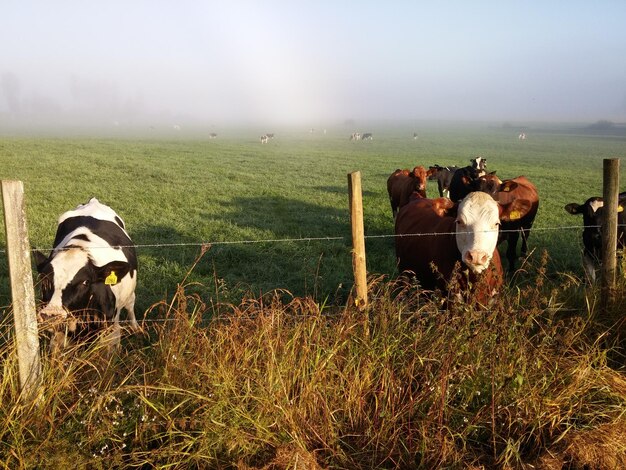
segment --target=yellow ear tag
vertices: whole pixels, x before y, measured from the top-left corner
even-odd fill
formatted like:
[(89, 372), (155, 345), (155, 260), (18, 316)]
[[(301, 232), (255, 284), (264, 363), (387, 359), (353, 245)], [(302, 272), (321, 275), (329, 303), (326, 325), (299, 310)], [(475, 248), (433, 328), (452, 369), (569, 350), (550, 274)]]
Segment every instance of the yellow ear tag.
[(511, 186), (505, 186), (504, 190), (502, 191), (507, 192), (509, 192), (511, 188), (509, 187)]
[(106, 277), (105, 281), (105, 285), (113, 285), (117, 284), (118, 280), (117, 275), (116, 277), (115, 271), (111, 271), (111, 273)]
[(515, 210), (513, 212), (512, 210), (509, 216), (509, 219), (512, 220), (516, 220), (520, 218), (521, 218), (521, 214), (519, 211)]
[(618, 213), (623, 212), (624, 208), (623, 206), (618, 206), (618, 210), (617, 211)]

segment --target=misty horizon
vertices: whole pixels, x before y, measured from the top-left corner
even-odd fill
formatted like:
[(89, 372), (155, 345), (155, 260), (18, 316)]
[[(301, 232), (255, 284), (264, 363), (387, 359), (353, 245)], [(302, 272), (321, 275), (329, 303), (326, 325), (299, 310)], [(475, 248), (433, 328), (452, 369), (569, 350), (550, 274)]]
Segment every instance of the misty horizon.
[(6, 121), (91, 121), (124, 124), (194, 122), (233, 125), (237, 123), (267, 123), (273, 125), (303, 125), (350, 120), (410, 120), (594, 122), (600, 120), (626, 122), (626, 33), (622, 26), (626, 16), (626, 4), (609, 1), (594, 5), (576, 1), (563, 5), (547, 5), (543, 2), (471, 2), (395, 2), (383, 5), (365, 1), (357, 8), (325, 1), (300, 5), (274, 0), (261, 4), (239, 0), (224, 4), (184, 1), (174, 5), (164, 2), (113, 2), (98, 6), (63, 1), (53, 4), (29, 0), (0, 7), (6, 26), (0, 32), (2, 43), (9, 44), (0, 67), (0, 116)]

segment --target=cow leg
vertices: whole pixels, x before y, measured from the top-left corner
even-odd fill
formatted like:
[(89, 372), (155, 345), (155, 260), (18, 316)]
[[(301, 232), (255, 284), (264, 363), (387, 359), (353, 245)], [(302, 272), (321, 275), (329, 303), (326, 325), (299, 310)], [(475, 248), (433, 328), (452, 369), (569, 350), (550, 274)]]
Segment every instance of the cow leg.
[(517, 245), (519, 237), (519, 231), (514, 231), (507, 234), (507, 250), (506, 255), (508, 262), (508, 270), (510, 274), (515, 273), (515, 264), (517, 256)]
[(135, 294), (133, 293), (130, 300), (126, 307), (127, 312), (129, 321), (130, 321), (130, 327), (133, 332), (139, 332), (141, 329), (136, 320), (135, 314), (134, 312)]
[(445, 190), (441, 181), (439, 180), (437, 180), (438, 184), (438, 189), (440, 197), (444, 197), (445, 191)]
[(64, 331), (54, 331), (50, 340), (50, 352), (52, 357), (55, 358), (64, 350), (67, 345), (67, 336)]
[(119, 318), (120, 312), (118, 311), (116, 315), (112, 325), (106, 333), (102, 338), (107, 348), (108, 354), (111, 355), (116, 352), (119, 348), (121, 343), (121, 328), (119, 322)]
[(591, 284), (595, 283), (596, 279), (595, 263), (593, 257), (586, 253), (583, 256), (583, 267), (586, 275)]
[(522, 236), (521, 255), (522, 257), (526, 257), (528, 251), (528, 247), (527, 244), (530, 233), (530, 229), (531, 228), (527, 227), (522, 229), (521, 238)]

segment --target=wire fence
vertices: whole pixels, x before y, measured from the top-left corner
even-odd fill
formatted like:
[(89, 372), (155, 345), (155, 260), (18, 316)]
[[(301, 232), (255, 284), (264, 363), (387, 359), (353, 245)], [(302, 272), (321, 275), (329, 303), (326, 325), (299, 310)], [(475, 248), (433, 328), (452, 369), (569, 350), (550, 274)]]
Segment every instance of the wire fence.
[[(138, 249), (149, 248), (205, 247), (212, 246), (244, 245), (282, 243), (314, 242), (325, 241), (351, 241), (351, 235), (345, 235), (314, 237), (286, 238), (261, 239), (255, 240), (204, 241), (181, 243), (155, 243), (124, 245), (117, 245), (113, 248), (134, 248)], [(454, 235), (458, 233), (471, 233), (469, 232), (456, 231), (454, 232), (439, 232), (407, 234), (389, 234), (365, 235), (364, 239), (389, 239), (419, 237), (448, 236)], [(600, 229), (601, 225), (596, 225), (584, 227), (580, 225), (565, 225), (567, 226), (544, 227), (533, 227), (527, 230), (533, 232), (549, 232), (575, 230), (581, 231), (585, 228)], [(520, 229), (501, 229), (499, 230), (487, 230), (472, 233), (488, 233), (496, 231), (500, 233), (513, 233), (520, 232)], [(97, 246), (89, 245), (89, 249), (109, 249), (113, 247), (108, 245), (104, 246)], [(49, 248), (34, 247), (30, 250), (31, 252), (48, 250)], [(626, 228), (626, 224), (621, 224), (617, 227)], [(0, 253), (5, 254), (7, 249), (1, 249)]]

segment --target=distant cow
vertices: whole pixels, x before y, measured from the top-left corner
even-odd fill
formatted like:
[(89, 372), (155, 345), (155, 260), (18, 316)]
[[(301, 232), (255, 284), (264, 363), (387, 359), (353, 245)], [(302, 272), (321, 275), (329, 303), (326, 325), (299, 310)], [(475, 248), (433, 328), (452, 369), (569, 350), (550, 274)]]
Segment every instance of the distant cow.
[[(604, 222), (604, 202), (602, 197), (591, 197), (582, 204), (572, 203), (566, 205), (564, 210), (573, 215), (583, 215), (583, 231), (582, 235), (583, 247), (583, 267), (589, 281), (594, 283), (596, 279), (596, 269), (598, 269), (602, 260), (602, 241), (601, 228)], [(624, 249), (626, 242), (625, 228), (626, 220), (626, 192), (621, 192), (618, 197), (617, 234), (617, 246), (618, 250)]]
[(373, 140), (373, 134), (371, 133), (365, 133), (361, 136), (361, 140)]
[(430, 166), (427, 172), (427, 176), (429, 180), (436, 180), (438, 185), (438, 189), (440, 197), (449, 197), (449, 190), (451, 181), (455, 171), (459, 168), (455, 166), (450, 166), (442, 167), (438, 165)]
[(426, 198), (426, 171), (424, 167), (420, 166), (416, 166), (412, 171), (397, 169), (390, 175), (387, 181), (387, 187), (393, 216), (395, 217), (399, 208), (408, 203), (413, 193), (416, 192), (422, 197)]
[(266, 135), (268, 139), (273, 139), (274, 137), (274, 133), (268, 133), (264, 134)]
[(413, 134), (413, 139), (416, 140), (418, 139), (418, 135), (415, 131)]
[(217, 134), (215, 133), (210, 133), (209, 136), (210, 139), (214, 139), (217, 138)]
[(507, 204), (512, 202), (517, 199), (521, 199), (529, 201), (531, 205), (527, 213), (513, 212), (509, 215), (509, 220), (502, 221), (500, 229), (500, 236), (499, 243), (506, 240), (507, 244), (506, 258), (507, 257), (509, 274), (515, 272), (515, 261), (517, 257), (517, 245), (520, 235), (522, 239), (521, 250), (521, 256), (525, 257), (528, 251), (527, 244), (530, 234), (539, 206), (539, 196), (535, 185), (524, 176), (519, 176), (515, 178), (506, 180), (501, 183), (496, 195), (496, 200), (502, 204)]
[(351, 133), (350, 140), (357, 140), (355, 141), (361, 140), (361, 134), (357, 132)]
[[(126, 231), (123, 220), (109, 207), (92, 198), (89, 202), (65, 213), (60, 216), (51, 254), (47, 257), (37, 250), (35, 254), (44, 306), (39, 312), (39, 320), (64, 319), (70, 315), (75, 319), (69, 323), (68, 332), (73, 337), (88, 335), (104, 323), (113, 322), (112, 346), (119, 345), (120, 331), (119, 320), (122, 309), (126, 309), (132, 330), (139, 330), (134, 314), (135, 290), (137, 279), (137, 259), (134, 246)], [(50, 344), (52, 351), (60, 349), (66, 341), (65, 333), (56, 332)], [(76, 319), (82, 320), (77, 326)]]
[[(400, 272), (410, 272), (414, 274), (424, 290), (430, 291), (438, 289), (447, 294), (456, 263), (461, 263), (461, 270), (469, 269), (469, 286), (462, 275), (458, 285), (463, 289), (469, 288), (473, 300), (485, 304), (501, 287), (503, 280), (501, 261), (496, 247), (498, 239), (498, 227), (501, 220), (509, 220), (510, 214), (516, 212), (525, 213), (530, 206), (529, 202), (518, 199), (509, 204), (500, 205), (490, 196), (481, 192), (473, 192), (457, 205), (446, 198), (431, 199), (415, 198), (399, 210), (395, 223), (395, 235), (396, 254)], [(482, 277), (484, 282), (478, 282)]]
[(263, 135), (261, 136), (260, 137), (260, 142), (261, 144), (265, 144), (268, 143), (268, 139), (269, 139), (267, 135)]
[(526, 138), (526, 134), (523, 132), (519, 134), (518, 139), (521, 140), (525, 140)]

